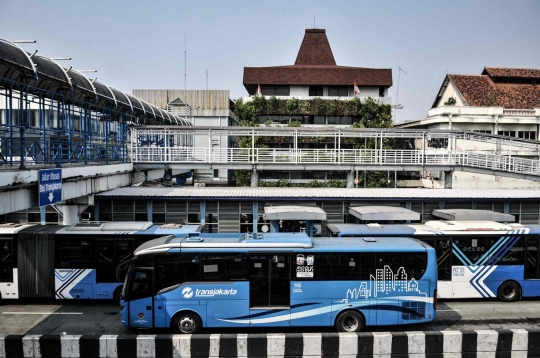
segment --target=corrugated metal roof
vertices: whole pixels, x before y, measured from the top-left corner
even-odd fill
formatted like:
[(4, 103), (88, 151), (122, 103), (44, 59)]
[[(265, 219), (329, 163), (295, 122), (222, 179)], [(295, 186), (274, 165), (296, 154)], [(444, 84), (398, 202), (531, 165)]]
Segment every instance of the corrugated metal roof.
[(370, 221), (375, 220), (420, 220), (420, 213), (415, 212), (405, 208), (400, 207), (384, 206), (363, 206), (359, 207), (349, 207), (349, 213), (354, 216), (362, 220), (366, 220)]
[(327, 218), (326, 212), (322, 209), (318, 207), (304, 206), (271, 206), (264, 208), (264, 216), (265, 220), (326, 220)]
[(431, 212), (434, 216), (453, 221), (484, 221), (507, 222), (515, 222), (515, 216), (508, 214), (500, 213), (488, 210), (462, 209), (438, 209)]
[(177, 188), (133, 187), (124, 187), (97, 194), (98, 197), (154, 197), (173, 198), (199, 198), (208, 200), (223, 198), (227, 199), (244, 198), (265, 198), (290, 200), (294, 198), (307, 199), (373, 199), (495, 199), (499, 200), (508, 199), (540, 199), (540, 190), (502, 190), (488, 189), (484, 190), (462, 189), (392, 189), (370, 189), (336, 188), (262, 188), (240, 187), (181, 187)]

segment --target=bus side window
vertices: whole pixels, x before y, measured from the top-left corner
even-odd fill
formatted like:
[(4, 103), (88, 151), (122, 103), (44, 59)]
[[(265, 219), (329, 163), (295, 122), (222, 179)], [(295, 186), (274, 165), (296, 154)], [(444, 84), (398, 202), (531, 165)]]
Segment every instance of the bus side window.
[[(524, 265), (525, 251), (524, 246), (525, 238), (523, 237), (518, 240), (512, 247), (508, 248), (508, 250), (503, 256), (498, 259), (498, 265)], [(511, 237), (510, 240), (515, 240), (515, 237)]]
[[(491, 247), (501, 238), (497, 237), (476, 236), (472, 236), (464, 237), (458, 236), (454, 237), (454, 243), (459, 249), (469, 260), (473, 264), (479, 261), (482, 256), (491, 249)], [(458, 255), (455, 259), (454, 264), (461, 262), (461, 261)]]
[(56, 268), (92, 268), (93, 258), (92, 242), (85, 239), (70, 239), (66, 240), (58, 238), (56, 240)]
[(183, 254), (180, 260), (176, 266), (178, 271), (180, 274), (179, 278), (181, 283), (185, 282), (200, 281), (200, 255), (196, 254)]
[(294, 259), (291, 266), (291, 276), (292, 280), (331, 280), (332, 268), (331, 254), (326, 253), (311, 255), (305, 253), (305, 260), (299, 261)]
[(247, 254), (207, 254), (202, 256), (202, 281), (228, 281), (247, 280), (248, 276), (247, 267)]
[(0, 282), (13, 282), (13, 254), (11, 249), (12, 245), (12, 240), (0, 240)]
[(359, 255), (356, 253), (334, 253), (332, 256), (332, 280), (359, 280), (360, 276), (360, 264), (358, 258)]

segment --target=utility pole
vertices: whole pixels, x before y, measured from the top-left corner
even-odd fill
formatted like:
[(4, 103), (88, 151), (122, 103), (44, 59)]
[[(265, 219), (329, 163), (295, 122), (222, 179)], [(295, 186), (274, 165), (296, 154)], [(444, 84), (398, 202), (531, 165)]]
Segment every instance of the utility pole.
[(399, 90), (400, 76), (401, 72), (407, 73), (399, 67), (398, 76), (398, 83), (396, 91), (396, 99), (394, 107), (394, 123), (397, 123), (397, 114), (398, 96)]

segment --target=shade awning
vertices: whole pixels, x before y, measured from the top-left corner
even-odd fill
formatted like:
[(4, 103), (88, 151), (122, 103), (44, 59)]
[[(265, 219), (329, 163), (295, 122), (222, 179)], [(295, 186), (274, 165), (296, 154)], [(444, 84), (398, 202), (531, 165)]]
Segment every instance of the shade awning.
[(326, 212), (322, 209), (318, 207), (304, 206), (274, 206), (270, 207), (264, 207), (264, 219), (267, 220), (326, 220), (327, 218)]
[(464, 209), (436, 209), (438, 210), (433, 210), (432, 215), (446, 220), (455, 221), (484, 221), (507, 222), (514, 222), (515, 218), (513, 215), (486, 210)]
[(415, 212), (405, 208), (399, 207), (377, 206), (362, 206), (358, 207), (349, 207), (349, 213), (354, 216), (361, 220), (370, 221), (382, 221), (405, 220), (420, 220), (420, 213)]

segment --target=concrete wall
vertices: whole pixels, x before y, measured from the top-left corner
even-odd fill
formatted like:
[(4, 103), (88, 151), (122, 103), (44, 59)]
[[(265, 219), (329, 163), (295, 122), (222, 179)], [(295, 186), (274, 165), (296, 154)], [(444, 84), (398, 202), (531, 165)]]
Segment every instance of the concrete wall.
[(299, 97), (304, 97), (309, 96), (309, 86), (290, 86), (290, 96), (298, 98)]
[(452, 180), (452, 188), (455, 189), (526, 189), (540, 189), (540, 182), (521, 179), (517, 179), (505, 177), (464, 172), (454, 172)]

